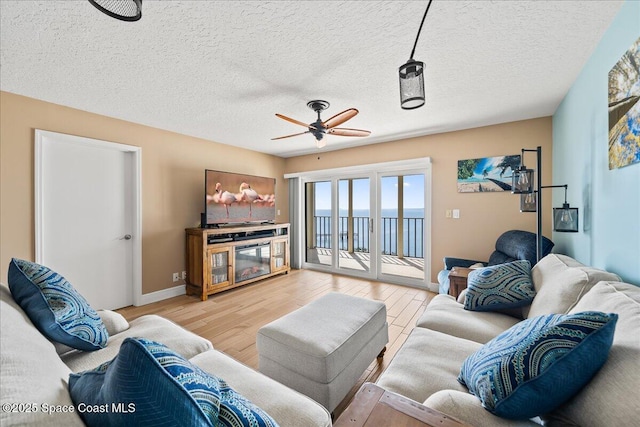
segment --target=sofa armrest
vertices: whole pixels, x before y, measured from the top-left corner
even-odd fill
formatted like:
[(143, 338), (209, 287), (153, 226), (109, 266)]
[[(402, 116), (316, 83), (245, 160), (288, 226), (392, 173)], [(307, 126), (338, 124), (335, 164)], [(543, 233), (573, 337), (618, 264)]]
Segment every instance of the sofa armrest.
[(444, 265), (446, 270), (450, 270), (454, 267), (459, 267), (468, 268), (472, 265), (477, 263), (481, 263), (486, 265), (487, 261), (482, 261), (466, 259), (453, 257), (444, 257), (443, 262), (444, 260)]
[(111, 336), (116, 335), (130, 328), (130, 326), (126, 319), (120, 314), (116, 312), (109, 310), (102, 310), (97, 310), (97, 312), (105, 326), (110, 337)]
[(499, 417), (492, 414), (483, 407), (480, 401), (476, 396), (463, 392), (455, 390), (441, 390), (430, 396), (424, 403), (425, 406), (436, 410), (476, 427), (539, 427), (539, 424), (531, 420), (513, 420)]

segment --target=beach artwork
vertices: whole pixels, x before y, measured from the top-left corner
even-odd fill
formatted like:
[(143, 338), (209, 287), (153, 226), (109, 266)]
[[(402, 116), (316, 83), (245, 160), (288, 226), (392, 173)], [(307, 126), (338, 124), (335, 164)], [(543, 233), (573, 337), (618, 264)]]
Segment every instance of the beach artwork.
[(609, 169), (615, 169), (640, 162), (640, 37), (613, 67), (610, 71), (608, 77), (608, 103), (609, 125), (609, 141), (608, 145), (609, 161)]
[(510, 155), (508, 156), (501, 156), (462, 160), (458, 160), (458, 171), (457, 184), (458, 192), (464, 193), (471, 192), (493, 192), (512, 191), (511, 180), (513, 170), (519, 168), (521, 155)]

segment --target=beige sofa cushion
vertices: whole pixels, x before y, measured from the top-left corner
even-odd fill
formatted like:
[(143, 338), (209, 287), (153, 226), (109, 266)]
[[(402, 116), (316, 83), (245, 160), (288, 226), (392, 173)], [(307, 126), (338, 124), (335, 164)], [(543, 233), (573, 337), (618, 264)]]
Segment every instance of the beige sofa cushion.
[[(4, 285), (0, 285), (0, 324), (2, 328), (0, 336), (0, 364), (1, 368), (0, 397), (4, 409), (0, 413), (0, 425), (15, 425), (80, 426), (84, 425), (76, 412), (60, 412), (50, 415), (44, 410), (54, 407), (69, 409), (74, 407), (68, 392), (68, 378), (71, 371), (59, 358), (53, 346), (37, 329), (13, 299), (8, 288)], [(3, 404), (26, 404), (26, 406), (14, 407), (15, 411), (6, 411)]]
[(378, 385), (388, 390), (402, 395), (419, 402), (423, 402), (434, 393), (441, 390), (450, 389), (467, 392), (466, 388), (457, 381), (463, 361), (482, 346), (478, 343), (424, 328), (415, 328), (409, 336), (390, 364), (377, 381)]
[[(116, 312), (109, 310), (99, 309), (97, 312), (104, 324), (110, 337), (126, 330), (131, 326), (122, 315)], [(76, 350), (75, 349), (64, 344), (52, 341), (58, 355), (62, 355)]]
[(616, 274), (583, 265), (569, 256), (558, 254), (549, 254), (534, 266), (532, 270), (532, 277), (537, 294), (528, 310), (524, 309), (523, 314), (528, 318), (549, 314), (566, 314), (573, 308), (583, 295), (597, 283), (601, 281), (619, 281), (620, 277)]
[(106, 347), (97, 351), (89, 352), (73, 351), (60, 356), (70, 369), (74, 372), (79, 372), (95, 368), (99, 365), (114, 358), (118, 353), (121, 343), (128, 337), (142, 337), (162, 343), (187, 359), (213, 348), (212, 344), (207, 340), (185, 329), (165, 318), (155, 315), (146, 315), (131, 321), (128, 329), (118, 334), (110, 336)]
[(119, 313), (110, 310), (98, 309), (97, 312), (104, 324), (110, 336), (116, 335), (127, 330), (130, 326), (126, 319)]
[(331, 427), (331, 417), (324, 407), (305, 396), (287, 387), (244, 365), (221, 352), (214, 350), (210, 350), (194, 357), (189, 360), (207, 372), (222, 378), (234, 389), (266, 412), (282, 427)]
[(613, 343), (606, 363), (591, 381), (579, 394), (553, 413), (555, 417), (567, 419), (577, 425), (586, 426), (624, 426), (637, 425), (639, 416), (637, 396), (640, 385), (640, 287), (619, 282), (600, 282), (585, 295), (570, 312), (595, 311), (618, 313), (618, 317)]
[(495, 312), (480, 312), (465, 310), (463, 305), (457, 302), (452, 296), (441, 294), (433, 298), (416, 324), (417, 327), (425, 328), (484, 344), (517, 323), (521, 320), (506, 314)]
[[(498, 417), (484, 409), (479, 399), (475, 396), (467, 392), (463, 392), (452, 390), (442, 390), (430, 396), (424, 403), (425, 406), (439, 411), (475, 427), (539, 427), (540, 423), (535, 422), (531, 420), (514, 420)], [(536, 420), (541, 421), (537, 417)]]

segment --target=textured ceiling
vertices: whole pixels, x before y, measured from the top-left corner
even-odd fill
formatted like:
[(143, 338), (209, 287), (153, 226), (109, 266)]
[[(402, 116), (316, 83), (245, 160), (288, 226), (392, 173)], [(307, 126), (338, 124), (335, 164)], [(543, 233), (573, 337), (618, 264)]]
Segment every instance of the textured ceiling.
[(619, 9), (623, 1), (433, 1), (414, 56), (426, 64), (426, 106), (408, 112), (399, 107), (398, 67), (408, 60), (427, 1), (192, 1), (144, 0), (142, 20), (124, 23), (102, 14), (87, 1), (0, 1), (0, 86), (2, 90), (150, 126), (285, 157), (318, 151), (311, 134), (272, 142), (269, 138), (301, 132), (305, 129), (275, 117), (276, 112), (310, 124), (316, 114), (305, 106), (310, 99), (325, 99), (332, 105), (323, 115), (325, 119), (347, 108), (356, 107), (361, 113), (341, 126), (372, 130), (368, 138), (326, 136), (327, 150), (544, 116), (553, 114)]

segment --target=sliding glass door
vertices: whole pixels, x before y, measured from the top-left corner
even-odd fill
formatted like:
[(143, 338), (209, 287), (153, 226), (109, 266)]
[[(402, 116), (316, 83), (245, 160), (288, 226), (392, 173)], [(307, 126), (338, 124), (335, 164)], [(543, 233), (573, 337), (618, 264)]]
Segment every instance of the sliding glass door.
[(332, 247), (333, 227), (334, 221), (332, 221), (332, 181), (318, 181), (305, 183), (305, 249), (305, 261), (310, 264), (332, 266)]
[(402, 175), (396, 174), (384, 174), (379, 177), (380, 189), (380, 225), (381, 229), (379, 234), (381, 253), (379, 273), (379, 277), (383, 279), (387, 276), (397, 276), (420, 282), (424, 281), (425, 277), (425, 177), (424, 173), (407, 173)]
[(363, 272), (371, 271), (370, 260), (370, 235), (373, 231), (372, 226), (370, 188), (370, 178), (347, 178), (338, 180), (338, 227), (339, 245), (338, 268)]
[(302, 177), (302, 202), (298, 204), (302, 211), (300, 225), (296, 228), (304, 236), (300, 241), (304, 246), (302, 267), (304, 267), (417, 286), (426, 286), (429, 275), (429, 211), (430, 163), (427, 158), (423, 168), (381, 168), (371, 167), (366, 171), (357, 171), (363, 167), (341, 169)]

